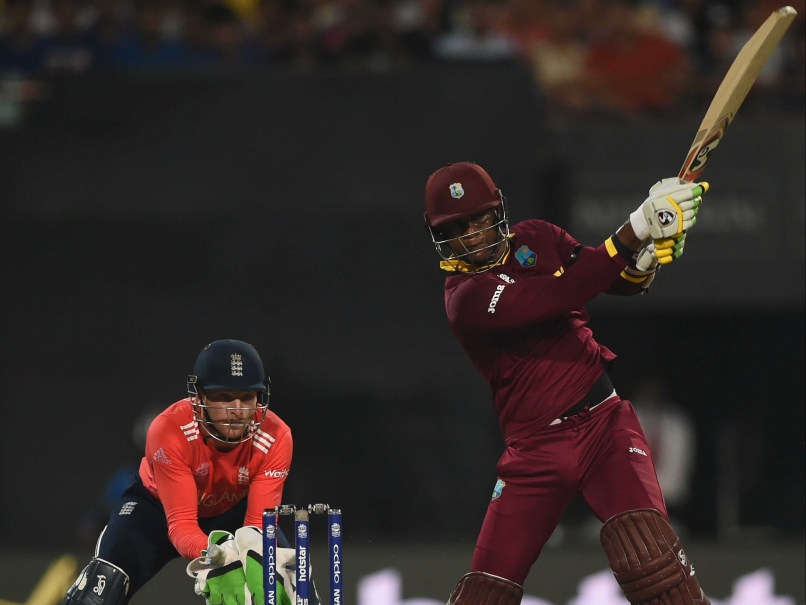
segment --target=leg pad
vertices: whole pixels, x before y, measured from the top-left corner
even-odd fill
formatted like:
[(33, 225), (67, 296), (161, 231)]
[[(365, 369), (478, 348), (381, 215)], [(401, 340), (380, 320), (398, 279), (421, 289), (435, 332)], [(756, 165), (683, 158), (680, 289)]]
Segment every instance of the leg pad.
[(61, 605), (124, 605), (129, 585), (129, 577), (123, 570), (111, 563), (102, 559), (93, 558), (87, 566), (81, 573), (75, 583), (68, 591)]
[(693, 567), (684, 550), (676, 533), (662, 515), (654, 509), (636, 509), (615, 516), (605, 523), (600, 534), (601, 542), (615, 576), (629, 602), (633, 605), (711, 605), (701, 589)]
[(461, 578), (452, 592), (447, 605), (520, 605), (524, 591), (520, 585), (500, 577), (480, 572), (471, 572)]

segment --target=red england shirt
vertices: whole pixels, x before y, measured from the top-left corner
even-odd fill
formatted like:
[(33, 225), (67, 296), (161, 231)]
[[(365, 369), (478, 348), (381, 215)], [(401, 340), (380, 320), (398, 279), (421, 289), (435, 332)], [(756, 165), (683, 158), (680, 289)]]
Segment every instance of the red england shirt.
[(509, 252), (503, 263), (483, 273), (458, 273), (447, 278), (445, 285), (445, 305), (452, 330), (474, 365), (490, 384), (496, 412), (507, 444), (526, 438), (548, 425), (582, 398), (616, 357), (611, 351), (597, 343), (587, 325), (589, 317), (583, 305), (615, 283), (626, 264), (610, 242), (597, 248), (581, 247), (576, 262), (569, 266), (569, 260), (579, 243), (558, 227), (541, 220), (528, 220), (513, 226)]
[(200, 556), (200, 551), (207, 546), (208, 537), (198, 526), (198, 519), (219, 515), (248, 496), (245, 524), (261, 527), (263, 510), (281, 504), (283, 486), (290, 469), (293, 445), (290, 428), (270, 410), (252, 438), (228, 452), (219, 451), (203, 440), (204, 433), (199, 427), (189, 400), (185, 399), (173, 404), (154, 419), (147, 433), (146, 454), (141, 463), (139, 474), (146, 488), (163, 504), (167, 518), (169, 539), (181, 555), (189, 559)]

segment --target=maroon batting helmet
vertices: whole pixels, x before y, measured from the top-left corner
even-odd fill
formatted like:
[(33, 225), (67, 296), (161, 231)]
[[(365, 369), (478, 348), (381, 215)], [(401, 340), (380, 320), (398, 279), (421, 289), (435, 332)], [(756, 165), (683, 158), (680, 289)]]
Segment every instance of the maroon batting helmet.
[[(507, 239), (509, 234), (506, 200), (487, 172), (475, 163), (467, 162), (449, 163), (431, 175), (426, 183), (424, 219), (435, 246), (441, 257), (455, 270), (478, 272), (494, 266), (500, 259), (493, 258), (502, 239)], [(484, 229), (498, 229), (499, 236), (494, 244), (489, 246), (491, 257), (483, 267), (477, 267), (464, 262), (471, 254), (465, 247), (465, 253), (456, 253), (450, 246), (451, 241), (457, 241), (463, 244), (462, 239), (474, 234), (466, 234), (453, 240), (444, 238), (441, 227), (452, 221), (477, 214), (491, 208), (496, 208), (496, 219), (494, 224)]]
[(427, 181), (425, 192), (425, 201), (426, 205), (425, 218), (428, 225), (433, 227), (495, 207), (501, 203), (501, 193), (485, 170), (476, 164), (469, 162), (450, 163), (433, 173)]

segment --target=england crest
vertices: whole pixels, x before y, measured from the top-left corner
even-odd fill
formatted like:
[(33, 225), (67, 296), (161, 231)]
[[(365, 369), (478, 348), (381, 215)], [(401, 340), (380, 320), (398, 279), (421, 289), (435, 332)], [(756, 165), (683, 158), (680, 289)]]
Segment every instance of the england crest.
[(449, 186), (451, 193), (452, 198), (458, 199), (462, 197), (465, 193), (462, 187), (461, 183), (454, 183)]

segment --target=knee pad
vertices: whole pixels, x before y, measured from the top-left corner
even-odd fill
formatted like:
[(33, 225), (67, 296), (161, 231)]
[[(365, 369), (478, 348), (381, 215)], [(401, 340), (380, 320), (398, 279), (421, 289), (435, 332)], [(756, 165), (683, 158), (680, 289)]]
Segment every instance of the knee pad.
[(471, 572), (461, 578), (452, 592), (447, 605), (520, 605), (524, 591), (520, 585), (500, 577), (480, 572)]
[(126, 597), (129, 586), (129, 579), (127, 574), (120, 568), (102, 559), (93, 558), (87, 566), (81, 573), (75, 583), (68, 591), (61, 605), (123, 605), (126, 601)]
[(655, 509), (636, 509), (614, 516), (603, 525), (600, 535), (601, 542), (617, 581), (631, 605), (645, 605), (660, 603), (671, 605), (711, 605), (700, 586), (692, 565), (684, 551), (678, 536), (663, 516)]

